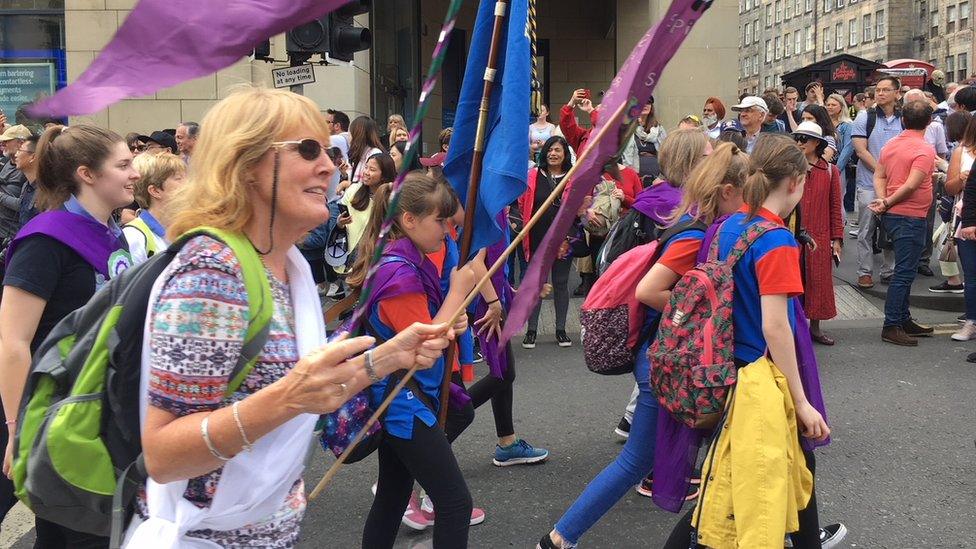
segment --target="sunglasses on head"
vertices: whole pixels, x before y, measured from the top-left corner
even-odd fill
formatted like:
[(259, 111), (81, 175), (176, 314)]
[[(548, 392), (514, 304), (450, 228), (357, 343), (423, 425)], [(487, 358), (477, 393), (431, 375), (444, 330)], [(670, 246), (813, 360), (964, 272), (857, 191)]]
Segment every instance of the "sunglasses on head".
[(291, 141), (273, 142), (271, 146), (278, 147), (285, 147), (292, 148), (297, 151), (302, 158), (307, 161), (313, 161), (319, 158), (325, 148), (319, 141), (311, 138), (307, 138), (299, 141)]

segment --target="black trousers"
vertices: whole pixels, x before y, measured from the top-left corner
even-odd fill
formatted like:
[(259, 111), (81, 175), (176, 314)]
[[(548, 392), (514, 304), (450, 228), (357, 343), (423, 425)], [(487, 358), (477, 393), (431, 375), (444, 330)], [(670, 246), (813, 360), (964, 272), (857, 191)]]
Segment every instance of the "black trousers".
[(36, 536), (34, 549), (107, 549), (110, 542), (109, 538), (72, 530), (41, 518), (35, 517), (35, 530)]
[[(790, 535), (795, 549), (819, 549), (821, 545), (819, 537), (819, 519), (817, 506), (815, 473), (816, 465), (814, 452), (804, 449), (803, 452), (807, 467), (815, 478), (810, 500), (806, 508), (798, 513), (799, 531)], [(692, 519), (694, 509), (687, 512), (678, 522), (664, 546), (664, 549), (694, 549), (700, 546), (693, 544), (692, 536), (693, 534)]]
[(472, 401), (472, 405), (475, 410), (490, 400), (496, 429), (496, 434), (499, 438), (509, 436), (515, 433), (513, 421), (513, 408), (514, 392), (513, 385), (516, 375), (514, 358), (510, 342), (506, 348), (509, 367), (503, 378), (497, 378), (489, 374), (467, 389)]
[(393, 547), (404, 511), (409, 501), (415, 479), (429, 496), (436, 510), (432, 547), (439, 549), (467, 548), (469, 526), (472, 507), (472, 499), (447, 438), (437, 425), (429, 427), (415, 417), (411, 440), (402, 439), (386, 433), (378, 451), (379, 471), (377, 491), (364, 528), (361, 546), (365, 549), (385, 549)]

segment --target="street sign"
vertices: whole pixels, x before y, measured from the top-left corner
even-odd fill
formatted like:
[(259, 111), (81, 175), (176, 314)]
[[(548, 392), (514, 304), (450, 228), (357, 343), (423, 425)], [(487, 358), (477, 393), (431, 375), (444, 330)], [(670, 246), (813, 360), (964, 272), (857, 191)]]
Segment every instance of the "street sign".
[(275, 88), (285, 88), (300, 85), (313, 83), (316, 81), (312, 64), (307, 64), (294, 67), (287, 67), (272, 70)]
[(0, 106), (12, 122), (16, 111), (22, 105), (53, 94), (55, 90), (54, 63), (39, 63), (33, 64), (21, 63), (13, 64), (0, 64)]

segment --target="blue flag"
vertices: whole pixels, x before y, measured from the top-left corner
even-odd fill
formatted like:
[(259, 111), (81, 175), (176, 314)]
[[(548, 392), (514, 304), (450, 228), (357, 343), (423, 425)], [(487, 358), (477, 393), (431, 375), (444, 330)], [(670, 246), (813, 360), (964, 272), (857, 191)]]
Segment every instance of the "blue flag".
[[(464, 213), (474, 216), (472, 254), (499, 241), (505, 233), (497, 221), (500, 212), (525, 192), (528, 171), (529, 145), (531, 58), (528, 28), (528, 0), (511, 0), (504, 23), (493, 91), (490, 100), (484, 161), (476, 211)], [(466, 201), (481, 100), (494, 20), (495, 1), (481, 0), (469, 52), (450, 145), (443, 172), (464, 205)]]

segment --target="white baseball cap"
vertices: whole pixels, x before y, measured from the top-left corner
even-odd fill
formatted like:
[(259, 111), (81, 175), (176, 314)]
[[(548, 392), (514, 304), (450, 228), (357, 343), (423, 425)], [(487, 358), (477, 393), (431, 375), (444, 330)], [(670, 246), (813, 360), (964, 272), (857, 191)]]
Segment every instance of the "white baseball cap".
[(769, 109), (765, 101), (761, 97), (749, 96), (742, 99), (741, 103), (731, 107), (731, 111), (739, 112), (753, 107), (758, 108), (768, 113)]

